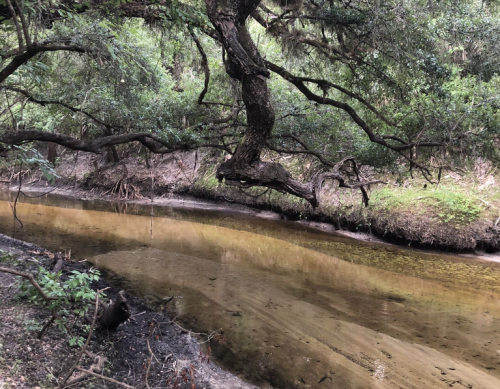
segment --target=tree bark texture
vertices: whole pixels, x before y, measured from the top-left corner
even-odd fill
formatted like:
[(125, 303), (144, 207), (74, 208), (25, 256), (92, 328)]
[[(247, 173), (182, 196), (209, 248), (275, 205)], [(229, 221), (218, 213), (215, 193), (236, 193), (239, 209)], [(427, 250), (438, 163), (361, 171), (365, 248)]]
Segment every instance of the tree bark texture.
[(309, 201), (313, 206), (317, 205), (315, 184), (311, 183), (302, 184), (296, 181), (280, 164), (261, 161), (260, 158), (262, 150), (271, 134), (274, 125), (275, 115), (270, 99), (270, 94), (267, 84), (267, 79), (269, 75), (266, 65), (251, 37), (245, 23), (246, 19), (258, 6), (261, 0), (206, 0), (207, 13), (212, 23), (220, 35), (220, 39), (227, 54), (225, 61), (226, 72), (233, 78), (238, 79), (241, 83), (243, 101), (245, 105), (247, 114), (247, 129), (232, 158), (221, 164), (217, 171), (217, 176), (220, 181), (224, 180), (228, 185), (249, 186), (261, 185), (296, 195)]
[(55, 167), (57, 156), (57, 151), (56, 144), (52, 143), (49, 143), (47, 156), (47, 160)]
[(206, 0), (207, 14), (218, 32), (227, 55), (225, 62), (226, 72), (233, 78), (237, 79), (241, 82), (243, 99), (247, 112), (247, 129), (243, 138), (239, 144), (232, 159), (227, 162), (226, 171), (229, 166), (234, 166), (235, 170), (246, 167), (251, 163), (259, 160), (262, 149), (273, 128), (275, 117), (274, 111), (270, 101), (270, 96), (267, 84), (269, 73), (246, 27), (245, 22), (250, 13), (256, 8), (260, 1), (242, 0), (231, 1), (219, 0)]
[(353, 184), (348, 183), (341, 172), (342, 165), (353, 158), (348, 158), (333, 166), (332, 172), (317, 174), (310, 182), (302, 183), (296, 181), (286, 169), (279, 163), (260, 161), (261, 153), (271, 135), (275, 119), (275, 115), (270, 99), (270, 93), (266, 83), (270, 74), (265, 61), (260, 54), (250, 35), (245, 23), (249, 15), (254, 12), (261, 0), (205, 0), (208, 16), (218, 33), (226, 53), (225, 66), (227, 74), (241, 82), (243, 101), (246, 107), (247, 119), (247, 128), (231, 159), (224, 162), (217, 168), (217, 177), (220, 181), (225, 180), (226, 184), (245, 187), (258, 186), (263, 186), (300, 197), (305, 199), (315, 208), (319, 203), (320, 191), (325, 179), (333, 179), (339, 181), (339, 187), (361, 188), (366, 205), (369, 200), (362, 186), (376, 182), (360, 182)]

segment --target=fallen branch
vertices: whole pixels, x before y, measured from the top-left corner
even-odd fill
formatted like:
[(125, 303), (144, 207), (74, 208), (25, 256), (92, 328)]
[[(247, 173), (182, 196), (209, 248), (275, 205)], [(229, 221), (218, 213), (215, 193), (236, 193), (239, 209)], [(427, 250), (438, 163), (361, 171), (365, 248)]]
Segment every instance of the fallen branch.
[[(94, 360), (97, 360), (88, 370), (95, 372), (102, 370), (104, 363), (108, 360), (104, 357), (100, 356), (96, 356), (86, 352), (86, 354), (94, 358)], [(87, 374), (83, 372), (82, 373), (66, 383), (66, 388), (70, 387), (74, 385), (79, 382), (83, 381), (84, 379), (88, 378), (88, 374)]]
[(37, 337), (38, 340), (41, 340), (45, 332), (55, 320), (56, 318), (57, 317), (53, 314), (51, 317), (43, 327), (38, 334)]
[[(47, 296), (43, 290), (40, 286), (35, 280), (33, 275), (29, 273), (25, 273), (8, 268), (0, 267), (0, 272), (2, 272), (20, 276), (29, 280), (30, 282), (37, 290), (47, 303), (51, 301), (58, 300), (58, 297), (53, 297)], [(45, 332), (55, 320), (59, 318), (56, 312), (52, 311), (52, 316), (49, 320), (43, 327), (37, 336), (38, 340), (42, 338)], [(70, 335), (72, 333), (66, 324), (65, 327)]]
[(119, 381), (113, 379), (94, 372), (80, 367), (78, 367), (75, 369), (85, 373), (96, 377), (113, 383), (124, 387), (130, 389), (137, 389), (134, 387)]
[(67, 381), (73, 373), (78, 366), (79, 362), (86, 350), (90, 341), (97, 319), (98, 312), (99, 308), (99, 296), (102, 290), (96, 290), (96, 298), (95, 309), (93, 319), (86, 342), (80, 351), (74, 363), (68, 372), (64, 377), (60, 384), (60, 388), (64, 388)]
[(150, 357), (148, 360), (148, 364), (145, 375), (145, 386), (148, 388), (146, 389), (150, 389), (150, 387), (148, 381), (151, 366), (154, 354), (153, 353), (150, 347), (149, 340), (148, 338), (147, 341), (147, 345), (150, 352)]

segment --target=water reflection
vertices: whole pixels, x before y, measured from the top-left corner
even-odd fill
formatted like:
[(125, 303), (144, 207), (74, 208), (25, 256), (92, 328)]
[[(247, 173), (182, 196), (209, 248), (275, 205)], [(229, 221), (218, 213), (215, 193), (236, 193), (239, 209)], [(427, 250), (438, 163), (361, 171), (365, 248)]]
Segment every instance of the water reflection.
[(471, 385), (475, 388), (500, 388), (498, 368), (500, 344), (498, 291), (500, 275), (497, 265), (446, 256), (430, 255), (385, 246), (362, 243), (288, 223), (261, 220), (227, 214), (170, 209), (154, 210), (164, 216), (154, 218), (152, 234), (148, 207), (128, 207), (128, 213), (103, 211), (108, 205), (97, 203), (98, 212), (87, 203), (74, 210), (68, 201), (63, 208), (50, 206), (47, 199), (45, 204), (20, 204), (18, 212), (26, 226), (25, 231), (15, 230), (8, 204), (0, 201), (0, 230), (52, 248), (66, 248), (125, 278), (127, 286), (138, 294), (155, 301), (173, 294), (184, 298), (175, 300), (175, 309), (185, 324), (201, 330), (223, 328), (229, 343), (212, 345), (219, 359), (249, 379), (264, 386), (266, 381), (278, 387), (407, 388), (427, 388)]

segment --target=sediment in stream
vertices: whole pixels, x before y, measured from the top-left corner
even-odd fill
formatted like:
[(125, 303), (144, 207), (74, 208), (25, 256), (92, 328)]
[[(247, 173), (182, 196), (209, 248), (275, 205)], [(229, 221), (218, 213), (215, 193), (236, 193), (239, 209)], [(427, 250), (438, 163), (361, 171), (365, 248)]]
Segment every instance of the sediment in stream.
[[(499, 383), (497, 370), (498, 318), (500, 314), (496, 303), (500, 274), (498, 266), (472, 258), (457, 258), (400, 249), (386, 245), (365, 244), (289, 222), (256, 219), (249, 215), (170, 207), (153, 209), (139, 205), (114, 203), (97, 205), (101, 212), (93, 210), (90, 202), (67, 203), (64, 208), (55, 207), (47, 200), (34, 200), (19, 205), (19, 218), (29, 221), (22, 233), (30, 239), (39, 239), (62, 248), (72, 248), (75, 253), (122, 277), (121, 283), (136, 294), (154, 302), (168, 296), (182, 296), (171, 303), (181, 321), (190, 327), (204, 331), (223, 328), (228, 343), (213, 346), (214, 355), (255, 382), (268, 381), (279, 387), (322, 388), (325, 383), (347, 388), (448, 387), (453, 382), (475, 387), (496, 388)], [(10, 209), (5, 202), (1, 218), (12, 217)], [(42, 234), (51, 227), (51, 235)]]

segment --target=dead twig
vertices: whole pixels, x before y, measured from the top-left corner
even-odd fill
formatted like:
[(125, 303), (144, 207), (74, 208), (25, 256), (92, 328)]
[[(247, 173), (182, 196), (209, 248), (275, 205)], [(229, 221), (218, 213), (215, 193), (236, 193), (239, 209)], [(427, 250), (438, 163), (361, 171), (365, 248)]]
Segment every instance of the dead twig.
[(10, 201), (10, 199), (8, 202), (12, 210), (14, 218), (17, 221), (21, 228), (24, 228), (22, 221), (18, 218), (17, 213), (17, 205), (22, 186), (22, 178), (21, 171), (22, 167), (22, 163), (21, 161), (19, 176), (19, 184), (14, 203), (13, 206)]
[(76, 367), (76, 370), (78, 370), (85, 373), (96, 377), (113, 383), (124, 387), (130, 389), (136, 389), (136, 387), (134, 387), (119, 381), (113, 379), (94, 372), (80, 367)]
[(150, 389), (150, 387), (148, 381), (149, 376), (150, 372), (151, 364), (152, 364), (153, 354), (151, 349), (149, 346), (149, 338), (147, 342), (148, 343), (148, 347), (150, 352), (150, 356), (148, 360), (148, 363), (145, 375), (145, 386), (149, 389)]
[(99, 294), (106, 289), (101, 290), (96, 290), (96, 298), (95, 309), (93, 319), (86, 342), (80, 351), (74, 363), (68, 372), (64, 377), (59, 387), (63, 389), (67, 381), (73, 373), (78, 367), (78, 365), (90, 342), (91, 337), (96, 323), (99, 307)]
[[(94, 359), (95, 363), (94, 364), (90, 366), (88, 370), (95, 372), (101, 371), (104, 365), (104, 364), (107, 360), (105, 357), (93, 355), (87, 351), (84, 353)], [(71, 380), (69, 380), (66, 384), (65, 388), (68, 388), (75, 385), (75, 384), (84, 380), (88, 378), (87, 374), (83, 372), (81, 372), (81, 373)]]
[(50, 319), (48, 321), (43, 327), (40, 331), (37, 336), (37, 339), (41, 340), (45, 332), (55, 320), (56, 318), (55, 314), (54, 316), (53, 314)]

